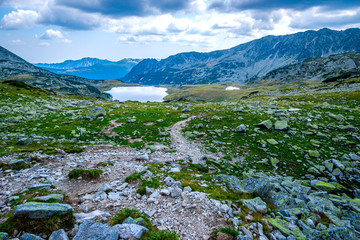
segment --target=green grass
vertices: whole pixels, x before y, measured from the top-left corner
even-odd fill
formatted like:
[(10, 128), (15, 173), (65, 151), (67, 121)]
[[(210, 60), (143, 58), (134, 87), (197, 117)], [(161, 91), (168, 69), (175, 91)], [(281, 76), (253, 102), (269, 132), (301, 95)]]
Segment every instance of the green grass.
[(150, 234), (150, 236), (145, 239), (149, 240), (178, 240), (179, 238), (179, 237), (176, 233), (164, 230), (156, 232)]
[(220, 232), (224, 233), (235, 238), (239, 235), (239, 232), (233, 229), (225, 227), (222, 227), (218, 229), (211, 233), (212, 236), (216, 235), (219, 231)]
[(80, 177), (81, 177), (84, 179), (95, 179), (100, 177), (100, 175), (104, 172), (100, 169), (90, 169), (86, 170), (81, 168), (77, 168), (72, 170), (68, 173), (68, 177), (71, 179), (76, 179)]
[(154, 231), (154, 228), (152, 224), (150, 219), (145, 215), (143, 214), (138, 210), (137, 209), (123, 208), (123, 209), (119, 211), (116, 215), (114, 215), (110, 221), (110, 225), (113, 226), (117, 224), (122, 224), (124, 220), (130, 217), (136, 220), (136, 219), (140, 219), (144, 221), (145, 222), (145, 226), (150, 232)]

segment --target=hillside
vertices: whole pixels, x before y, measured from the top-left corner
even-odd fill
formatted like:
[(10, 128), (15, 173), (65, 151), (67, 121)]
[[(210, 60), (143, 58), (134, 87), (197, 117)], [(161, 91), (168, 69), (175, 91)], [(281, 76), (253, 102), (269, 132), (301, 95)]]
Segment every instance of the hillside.
[(98, 97), (110, 99), (110, 95), (102, 92), (94, 86), (98, 82), (96, 81), (68, 75), (59, 75), (40, 68), (33, 65), (2, 47), (0, 47), (0, 79), (16, 80), (23, 81), (31, 85), (41, 88), (65, 94), (72, 94), (93, 97)]
[(337, 31), (324, 28), (318, 31), (308, 31), (289, 35), (279, 36), (267, 36), (260, 39), (239, 45), (230, 49), (205, 53), (192, 52), (176, 54), (165, 59), (158, 61), (154, 59), (147, 59), (142, 61), (137, 65), (122, 79), (124, 82), (148, 84), (202, 84), (228, 82), (243, 83), (247, 80), (253, 77), (261, 77), (275, 69), (303, 61), (309, 58), (324, 57), (335, 54), (360, 51), (360, 29), (348, 29), (344, 31)]
[(279, 83), (287, 83), (300, 80), (319, 81), (329, 81), (333, 78), (347, 78), (351, 77), (360, 76), (360, 53), (346, 53), (344, 54), (340, 54), (332, 55), (327, 57), (319, 58), (314, 58), (308, 59), (302, 62), (283, 67), (272, 71), (262, 77), (249, 79), (248, 83), (256, 82), (264, 80), (267, 81), (276, 81)]
[(141, 60), (139, 59), (131, 59), (129, 58), (114, 62), (114, 61), (105, 60), (94, 58), (83, 58), (79, 60), (68, 60), (61, 63), (51, 63), (53, 64), (45, 63), (38, 63), (34, 65), (49, 71), (59, 74), (64, 74), (76, 76), (90, 79), (99, 80), (108, 80), (119, 79), (125, 76), (131, 69), (134, 66)]
[[(305, 84), (298, 87), (295, 83), (277, 86), (247, 85), (233, 92), (238, 94), (230, 101), (194, 101), (183, 98), (179, 101), (141, 103), (136, 101), (114, 102), (69, 95), (65, 96), (52, 95), (41, 89), (17, 82), (0, 83), (0, 236), (6, 240), (15, 238), (45, 240), (52, 239), (93, 240), (144, 239), (198, 240), (275, 239), (335, 239), (358, 240), (360, 236), (360, 78), (340, 82)], [(201, 93), (211, 96), (214, 89), (201, 89)]]

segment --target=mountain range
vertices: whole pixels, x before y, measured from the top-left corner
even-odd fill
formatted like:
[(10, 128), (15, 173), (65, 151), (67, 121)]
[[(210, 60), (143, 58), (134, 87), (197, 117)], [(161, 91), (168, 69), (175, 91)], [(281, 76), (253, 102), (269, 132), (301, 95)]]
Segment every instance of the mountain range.
[(360, 29), (356, 28), (349, 29), (342, 31), (336, 31), (325, 28), (317, 31), (309, 31), (280, 36), (268, 36), (233, 47), (229, 49), (204, 53), (194, 52), (180, 53), (159, 61), (155, 59), (144, 59), (131, 69), (131, 71), (121, 80), (128, 83), (134, 83), (154, 85), (163, 84), (202, 84), (228, 82), (243, 83), (252, 78), (261, 77), (276, 69), (289, 65), (298, 63), (310, 58), (326, 57), (331, 55), (352, 52), (360, 52)]
[(141, 59), (136, 59), (126, 58), (116, 62), (112, 61), (95, 58), (84, 58), (77, 60), (67, 60), (61, 63), (38, 63), (34, 65), (57, 74), (64, 74), (76, 76), (96, 80), (108, 80), (119, 79), (125, 76), (135, 65), (141, 61)]
[(98, 81), (67, 75), (61, 75), (53, 73), (33, 65), (4, 48), (0, 46), (0, 79), (11, 80), (16, 80), (25, 82), (33, 86), (57, 92), (63, 94), (72, 94), (93, 97), (98, 97), (107, 99), (111, 99), (110, 95), (101, 91), (95, 86), (98, 82)]
[(248, 80), (247, 83), (252, 83), (262, 81), (278, 81), (281, 83), (287, 83), (296, 81), (300, 80), (321, 81), (330, 81), (338, 79), (342, 79), (358, 77), (360, 76), (360, 53), (343, 53), (320, 58), (311, 58), (299, 63), (293, 64), (280, 68), (274, 70), (268, 73), (262, 77), (255, 77)]

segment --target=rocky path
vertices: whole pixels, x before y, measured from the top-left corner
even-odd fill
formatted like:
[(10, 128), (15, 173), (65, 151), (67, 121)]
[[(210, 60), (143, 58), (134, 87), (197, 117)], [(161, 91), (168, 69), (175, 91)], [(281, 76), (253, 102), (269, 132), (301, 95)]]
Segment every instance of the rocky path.
[(171, 137), (172, 145), (172, 147), (176, 149), (177, 153), (181, 158), (186, 159), (190, 158), (191, 159), (195, 162), (199, 162), (201, 158), (201, 157), (206, 156), (217, 159), (218, 157), (217, 155), (203, 151), (204, 147), (201, 144), (193, 142), (188, 141), (182, 134), (182, 128), (184, 128), (186, 124), (194, 118), (197, 116), (193, 116), (191, 117), (186, 119), (182, 121), (180, 121), (176, 123), (169, 128)]

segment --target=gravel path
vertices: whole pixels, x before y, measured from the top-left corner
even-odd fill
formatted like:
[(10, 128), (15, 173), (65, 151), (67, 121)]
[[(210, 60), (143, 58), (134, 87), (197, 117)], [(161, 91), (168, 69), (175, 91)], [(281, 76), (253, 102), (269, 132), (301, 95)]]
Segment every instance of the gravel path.
[(178, 155), (184, 159), (188, 159), (189, 157), (195, 162), (199, 162), (201, 158), (201, 157), (205, 156), (217, 159), (220, 157), (216, 154), (205, 151), (203, 146), (199, 143), (193, 142), (188, 141), (182, 134), (182, 128), (184, 128), (188, 122), (198, 116), (192, 116), (192, 117), (176, 123), (169, 128), (170, 130), (172, 145), (172, 147), (176, 149)]

